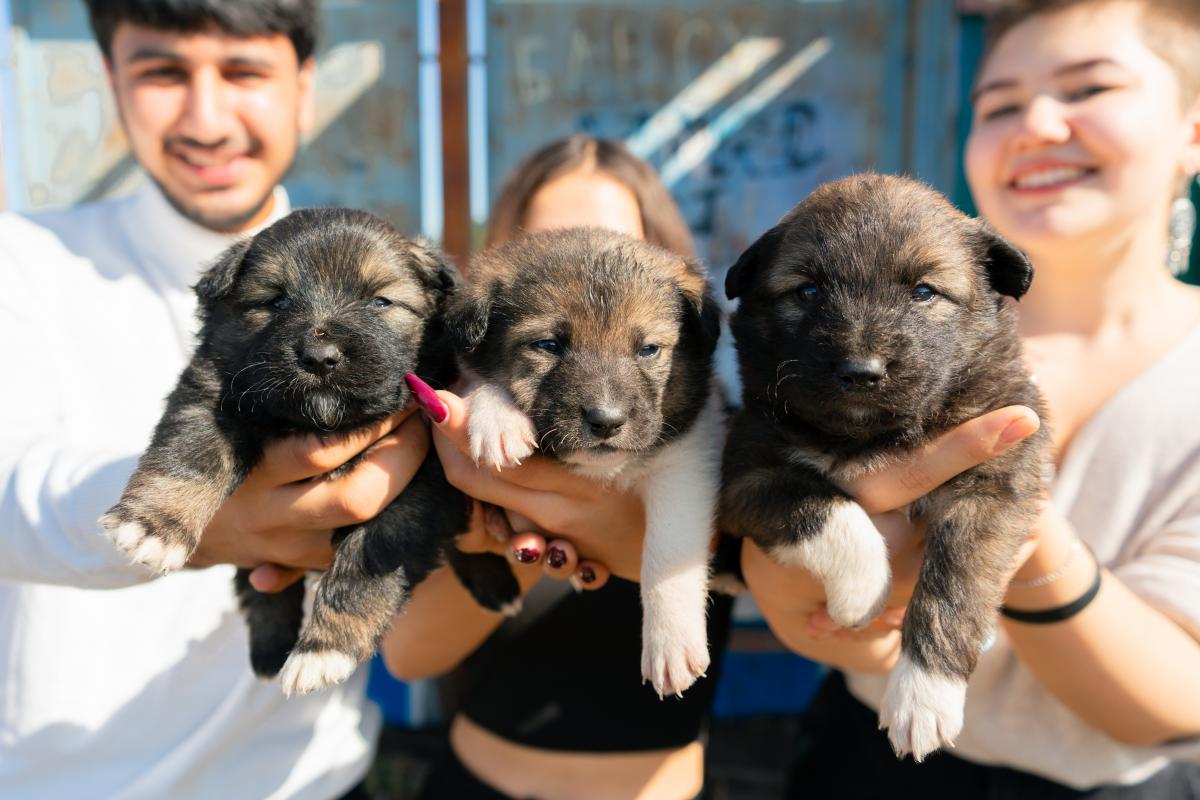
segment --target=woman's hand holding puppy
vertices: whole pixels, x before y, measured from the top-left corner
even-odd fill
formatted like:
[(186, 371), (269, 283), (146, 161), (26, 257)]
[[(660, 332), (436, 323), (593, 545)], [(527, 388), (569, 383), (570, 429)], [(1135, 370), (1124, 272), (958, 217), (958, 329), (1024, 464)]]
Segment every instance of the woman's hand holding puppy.
[[(301, 577), (307, 569), (324, 569), (331, 563), (333, 552), (331, 536), (335, 528), (372, 519), (404, 489), (425, 458), (429, 443), (428, 433), (412, 407), (342, 437), (324, 440), (311, 436), (296, 436), (274, 442), (266, 448), (262, 461), (226, 501), (208, 526), (189, 565), (200, 567), (224, 563), (255, 569), (250, 578), (256, 589), (266, 592), (280, 591)], [(320, 479), (360, 455), (361, 459), (346, 473)]]
[[(603, 585), (611, 574), (634, 581), (639, 578), (645, 521), (643, 504), (636, 495), (622, 493), (579, 475), (550, 460), (535, 457), (503, 472), (478, 468), (469, 455), (467, 406), (463, 399), (451, 392), (439, 391), (436, 400), (442, 404), (440, 416), (427, 409), (434, 422), (433, 442), (449, 481), (471, 497), (507, 510), (508, 514), (490, 514), (487, 524), (497, 539), (510, 535), (505, 553), (512, 562), (525, 565), (542, 563), (546, 574), (557, 579), (571, 579), (576, 588), (595, 589)], [(549, 539), (540, 532), (552, 532), (567, 538)]]
[[(957, 427), (920, 452), (844, 487), (866, 510), (887, 541), (894, 586), (886, 609), (872, 624), (857, 632), (835, 626), (824, 609), (824, 590), (817, 578), (801, 568), (782, 566), (769, 559), (751, 540), (744, 543), (742, 563), (745, 579), (772, 629), (790, 648), (841, 668), (881, 672), (889, 669), (899, 653), (899, 634), (905, 607), (915, 585), (924, 553), (923, 531), (909, 522), (903, 508), (955, 475), (1000, 454), (1037, 430), (1041, 423), (1029, 408), (1014, 406), (993, 411)], [(1037, 545), (1033, 540), (1024, 546), (1012, 568), (1016, 571)]]

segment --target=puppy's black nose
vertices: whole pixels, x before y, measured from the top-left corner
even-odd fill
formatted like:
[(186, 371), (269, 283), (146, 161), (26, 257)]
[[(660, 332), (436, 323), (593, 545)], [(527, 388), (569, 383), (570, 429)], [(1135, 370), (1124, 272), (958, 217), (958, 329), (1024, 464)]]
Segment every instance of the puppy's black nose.
[(884, 377), (886, 372), (884, 361), (876, 356), (863, 359), (844, 359), (835, 366), (835, 373), (843, 388), (875, 388)]
[(322, 377), (333, 371), (343, 359), (343, 355), (336, 345), (325, 339), (321, 339), (304, 344), (299, 355), (300, 364), (305, 370)]
[(626, 421), (628, 417), (625, 411), (611, 406), (599, 406), (588, 409), (583, 409), (583, 416), (593, 434), (600, 438), (609, 438), (616, 434)]

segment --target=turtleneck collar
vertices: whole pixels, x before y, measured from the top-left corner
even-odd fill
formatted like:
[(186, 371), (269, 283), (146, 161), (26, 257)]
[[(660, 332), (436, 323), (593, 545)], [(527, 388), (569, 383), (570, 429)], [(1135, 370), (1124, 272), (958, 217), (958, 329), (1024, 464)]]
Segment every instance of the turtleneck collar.
[(281, 186), (275, 187), (273, 208), (267, 220), (255, 228), (237, 233), (223, 233), (205, 227), (183, 216), (169, 202), (155, 183), (148, 179), (128, 199), (123, 220), (130, 244), (140, 255), (139, 261), (145, 264), (154, 264), (162, 278), (178, 287), (185, 288), (194, 284), (202, 269), (212, 263), (221, 252), (236, 240), (255, 233), (289, 213), (290, 205), (286, 190)]

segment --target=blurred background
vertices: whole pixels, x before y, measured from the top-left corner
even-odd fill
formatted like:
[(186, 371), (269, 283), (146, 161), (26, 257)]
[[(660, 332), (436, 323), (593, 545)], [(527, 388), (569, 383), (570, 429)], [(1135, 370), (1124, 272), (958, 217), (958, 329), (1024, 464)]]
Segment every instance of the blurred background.
[[(965, 103), (981, 46), (983, 0), (458, 0), (325, 0), (318, 58), (318, 123), (286, 183), (294, 206), (333, 205), (367, 208), (403, 230), (437, 239), (461, 262), (475, 246), (499, 184), (522, 157), (551, 139), (579, 131), (621, 139), (658, 169), (683, 209), (716, 281), (747, 244), (818, 184), (863, 169), (913, 174), (947, 193), (961, 208), (973, 210), (959, 167), (969, 112)], [(142, 178), (127, 151), (80, 0), (0, 0), (0, 209), (29, 210), (70, 204), (126, 192)], [(805, 734), (797, 719), (818, 679), (817, 667), (782, 651), (749, 604), (741, 604), (718, 692), (709, 753), (709, 798), (772, 798)], [(444, 686), (399, 684), (376, 666), (370, 688), (389, 722), (373, 784), (399, 798), (419, 779), (422, 761), (446, 709)], [(1194, 247), (1190, 279), (1196, 283), (1198, 247)]]

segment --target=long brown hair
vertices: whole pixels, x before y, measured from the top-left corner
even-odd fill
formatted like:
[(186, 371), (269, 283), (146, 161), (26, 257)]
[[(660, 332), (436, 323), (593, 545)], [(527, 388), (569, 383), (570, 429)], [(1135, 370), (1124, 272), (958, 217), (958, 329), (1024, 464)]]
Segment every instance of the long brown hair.
[(630, 152), (620, 142), (578, 134), (546, 144), (520, 164), (503, 185), (489, 220), (485, 236), (485, 246), (502, 243), (520, 233), (531, 199), (541, 187), (555, 178), (578, 169), (593, 169), (618, 181), (632, 192), (637, 200), (646, 241), (689, 258), (696, 256), (692, 236), (677, 205), (651, 166)]

